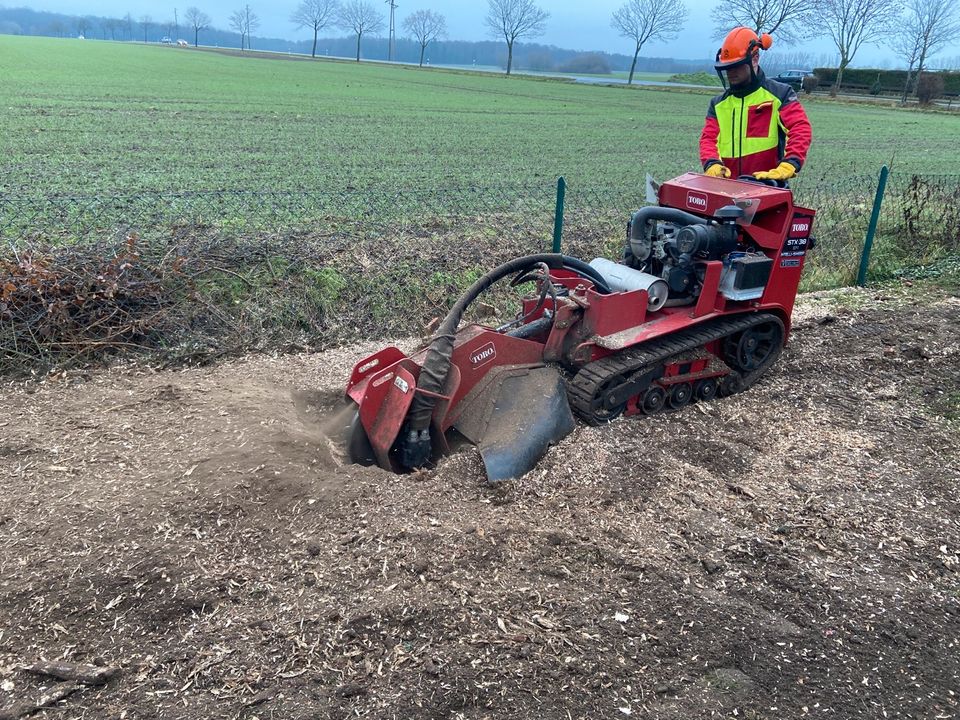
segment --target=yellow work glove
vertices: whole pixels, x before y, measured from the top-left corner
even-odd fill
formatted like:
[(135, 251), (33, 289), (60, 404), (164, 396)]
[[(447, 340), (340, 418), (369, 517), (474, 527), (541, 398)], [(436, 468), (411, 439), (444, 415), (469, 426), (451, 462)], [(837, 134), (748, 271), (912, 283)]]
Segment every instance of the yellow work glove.
[(764, 172), (757, 172), (753, 174), (755, 178), (763, 180), (785, 181), (795, 176), (797, 171), (795, 166), (792, 163), (784, 161), (779, 164), (777, 168)]
[(707, 168), (704, 172), (704, 174), (711, 177), (724, 178), (729, 178), (732, 172), (726, 166), (721, 163), (714, 163)]

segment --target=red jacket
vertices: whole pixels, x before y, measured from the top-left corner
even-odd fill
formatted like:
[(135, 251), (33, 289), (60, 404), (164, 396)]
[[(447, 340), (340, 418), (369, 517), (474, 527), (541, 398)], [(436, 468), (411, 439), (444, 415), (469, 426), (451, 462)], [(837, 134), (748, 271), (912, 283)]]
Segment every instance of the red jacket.
[(793, 89), (789, 86), (766, 78), (761, 70), (752, 84), (743, 90), (729, 90), (711, 100), (700, 141), (700, 158), (704, 169), (716, 163), (724, 163), (735, 177), (773, 169), (785, 160), (794, 164), (799, 172), (805, 160), (812, 140), (812, 129), (806, 114)]

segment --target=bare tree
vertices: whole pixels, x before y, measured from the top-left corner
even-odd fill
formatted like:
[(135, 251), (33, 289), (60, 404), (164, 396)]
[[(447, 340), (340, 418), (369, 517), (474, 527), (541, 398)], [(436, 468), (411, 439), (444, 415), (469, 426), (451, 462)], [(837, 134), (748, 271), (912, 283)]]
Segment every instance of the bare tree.
[(124, 28), (126, 32), (126, 40), (133, 41), (134, 21), (132, 15), (128, 12), (123, 19)]
[(446, 23), (443, 14), (430, 10), (419, 10), (403, 20), (403, 28), (416, 39), (421, 47), (419, 65), (423, 67), (425, 49), (430, 42), (446, 35)]
[(923, 71), (928, 60), (960, 37), (960, 17), (957, 0), (909, 0), (906, 5), (905, 13), (899, 31), (894, 35), (891, 45), (894, 50), (908, 65), (907, 76), (900, 103), (905, 103), (912, 88), (914, 66), (918, 78)]
[(115, 18), (105, 18), (100, 21), (100, 27), (103, 28), (103, 39), (107, 40), (107, 33), (109, 33), (111, 40), (117, 40), (117, 28), (120, 27), (120, 21)]
[(52, 20), (49, 27), (51, 32), (56, 34), (58, 38), (59, 37), (63, 37), (66, 28), (63, 22), (59, 20)]
[(913, 72), (920, 57), (920, 47), (922, 34), (917, 17), (909, 13), (903, 20), (900, 31), (891, 38), (890, 47), (899, 57), (906, 61), (908, 66), (904, 85), (900, 101), (901, 105), (905, 104), (908, 96), (912, 90), (915, 79)]
[(149, 15), (143, 15), (140, 19), (140, 23), (142, 27), (144, 36), (144, 43), (148, 43), (148, 36), (153, 23), (152, 17)]
[(258, 29), (260, 24), (259, 17), (251, 10), (249, 3), (243, 7), (231, 14), (229, 21), (231, 29), (239, 33), (241, 37), (241, 50), (244, 50), (244, 43), (247, 49), (252, 49), (252, 33)]
[(814, 36), (816, 25), (814, 21), (818, 0), (720, 0), (711, 13), (716, 29), (715, 37), (722, 38), (735, 26), (745, 26), (754, 30), (759, 34), (764, 33), (776, 34), (778, 38), (790, 43), (802, 38)]
[(86, 37), (92, 27), (92, 20), (88, 17), (79, 17), (75, 19), (75, 25), (77, 34)]
[(938, 70), (956, 71), (960, 71), (960, 56), (949, 57), (941, 58), (935, 61), (931, 61), (928, 67)]
[(230, 29), (236, 31), (240, 36), (241, 46), (241, 50), (245, 49), (246, 34), (244, 20), (244, 16), (242, 10), (239, 10), (232, 13), (229, 19), (229, 23)]
[(612, 15), (611, 25), (621, 36), (631, 39), (635, 45), (628, 81), (628, 85), (632, 83), (638, 56), (644, 44), (651, 40), (673, 40), (686, 22), (687, 10), (683, 0), (629, 0)]
[(341, 6), (338, 15), (337, 23), (340, 27), (353, 33), (357, 36), (357, 46), (356, 61), (360, 62), (361, 37), (366, 33), (374, 33), (382, 31), (384, 26), (384, 17), (373, 4), (360, 0), (350, 0)]
[(311, 57), (316, 57), (317, 40), (319, 31), (329, 25), (335, 20), (339, 7), (336, 0), (303, 0), (291, 17), (291, 21), (299, 28), (309, 28), (313, 30), (313, 43)]
[(205, 30), (210, 26), (211, 20), (209, 16), (201, 11), (195, 6), (190, 6), (185, 13), (185, 18), (189, 26), (193, 28), (195, 37), (195, 47), (198, 47), (198, 36), (200, 31)]
[(491, 35), (495, 37), (503, 37), (506, 41), (508, 52), (506, 75), (510, 74), (512, 66), (513, 50), (515, 41), (522, 37), (536, 37), (543, 34), (546, 22), (550, 16), (548, 12), (543, 10), (531, 0), (488, 0), (488, 13), (485, 19), (485, 23)]
[(843, 72), (853, 59), (862, 44), (882, 40), (888, 32), (891, 24), (898, 16), (898, 0), (821, 0), (818, 9), (818, 25), (833, 41), (837, 49), (840, 60), (835, 84), (831, 92), (834, 96), (841, 87)]
[[(783, 71), (793, 69), (809, 69), (817, 66), (817, 61), (811, 53), (800, 50), (789, 52), (769, 52), (764, 54), (763, 65), (764, 71), (769, 75), (775, 75)], [(825, 64), (832, 64), (833, 60), (831, 57)]]
[(260, 25), (259, 17), (253, 12), (248, 4), (243, 7), (243, 19), (245, 32), (247, 40), (247, 45), (248, 49), (252, 49), (252, 33), (258, 29)]

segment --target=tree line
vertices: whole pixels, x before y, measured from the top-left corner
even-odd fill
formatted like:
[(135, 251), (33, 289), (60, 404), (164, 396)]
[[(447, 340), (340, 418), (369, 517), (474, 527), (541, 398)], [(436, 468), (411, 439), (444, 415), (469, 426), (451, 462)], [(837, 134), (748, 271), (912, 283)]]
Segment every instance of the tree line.
[[(50, 36), (64, 38), (80, 35), (90, 38), (119, 41), (156, 42), (162, 37), (180, 38), (182, 34), (194, 43), (194, 29), (184, 22), (186, 16), (181, 14), (178, 19), (159, 20), (145, 14), (135, 18), (131, 13), (121, 18), (78, 16), (19, 8), (0, 8), (0, 33)], [(599, 51), (585, 54), (581, 52), (538, 43), (534, 40), (516, 45), (514, 61), (525, 68), (547, 70), (568, 68), (579, 72), (592, 61), (600, 62), (602, 72), (628, 69), (632, 58), (620, 53)], [(423, 63), (469, 66), (506, 66), (505, 44), (494, 40), (467, 41), (446, 38), (430, 43)], [(327, 32), (320, 35), (315, 50), (312, 44), (312, 32), (305, 40), (291, 40), (253, 35), (244, 38), (245, 47), (248, 42), (258, 50), (347, 57), (355, 56), (357, 38), (329, 33), (332, 26), (327, 26)], [(638, 70), (659, 73), (685, 73), (703, 69), (708, 66), (703, 59), (682, 59), (666, 57), (644, 57), (638, 63)], [(241, 40), (239, 33), (211, 24), (198, 30), (200, 45), (238, 48)], [(400, 32), (395, 43), (394, 58), (403, 62), (418, 63), (422, 48), (414, 38)], [(387, 59), (389, 51), (387, 38), (364, 34), (363, 51), (366, 57)]]
[[(838, 68), (833, 92), (840, 90), (844, 73), (863, 44), (878, 44), (891, 50), (909, 67), (902, 98), (904, 102), (916, 77), (923, 73), (930, 59), (960, 38), (960, 0), (785, 0), (721, 0), (712, 11), (718, 39), (734, 26), (743, 25), (775, 36), (789, 45), (825, 36), (831, 40), (837, 50)], [(643, 47), (651, 41), (670, 42), (677, 38), (688, 20), (686, 0), (628, 0), (612, 13), (610, 24), (619, 36), (629, 40), (633, 54), (627, 83), (632, 84), (638, 60)], [(385, 18), (378, 6), (364, 0), (303, 0), (291, 19), (300, 28), (312, 29), (314, 56), (319, 31), (333, 25), (356, 36), (356, 60), (360, 61), (362, 36), (382, 32)], [(512, 72), (515, 43), (522, 38), (534, 38), (544, 35), (551, 14), (534, 0), (488, 0), (484, 24), (489, 35), (502, 40), (506, 47), (506, 75)], [(420, 45), (420, 65), (427, 45), (447, 35), (445, 17), (434, 10), (418, 10), (403, 20), (403, 29)], [(246, 4), (244, 11), (249, 18), (250, 8)]]
[[(822, 36), (830, 39), (836, 50), (837, 71), (833, 92), (840, 89), (844, 73), (864, 44), (882, 45), (908, 68), (902, 100), (912, 91), (917, 77), (930, 68), (932, 60), (960, 38), (960, 0), (721, 0), (711, 12), (718, 41), (731, 28), (740, 24), (773, 35), (779, 43), (802, 48), (805, 42)], [(611, 14), (610, 25), (625, 42), (629, 53), (596, 53), (601, 70), (609, 57), (620, 67), (622, 58), (629, 59), (628, 83), (632, 83), (644, 46), (653, 41), (671, 42), (680, 35), (689, 18), (686, 0), (628, 0)], [(353, 37), (351, 55), (360, 61), (364, 39), (376, 41), (387, 25), (381, 4), (362, 0), (302, 0), (289, 19), (294, 28), (311, 32), (310, 55), (316, 57), (322, 31), (338, 29)], [(540, 66), (551, 64), (545, 57), (552, 48), (531, 49), (531, 41), (545, 34), (551, 14), (534, 0), (487, 0), (483, 23), (487, 32), (506, 52), (502, 63), (508, 75), (512, 72), (519, 40), (527, 40), (527, 57)], [(409, 49), (414, 49), (422, 67), (428, 49), (447, 39), (446, 18), (435, 10), (419, 8), (402, 19), (401, 26), (405, 36), (399, 45), (409, 57)], [(179, 19), (156, 24), (147, 14), (135, 20), (129, 13), (122, 19), (106, 18), (99, 21), (104, 38), (133, 40), (135, 28), (141, 31), (146, 42), (154, 28), (163, 28), (166, 35), (179, 34)], [(252, 38), (260, 26), (260, 17), (248, 2), (229, 15), (229, 27), (242, 50), (252, 49)], [(189, 7), (184, 17), (185, 27), (190, 30), (195, 46), (202, 35), (216, 33), (209, 16), (196, 7)], [(75, 17), (73, 31), (86, 36), (93, 28), (94, 18)], [(386, 44), (388, 59), (393, 59), (395, 40), (391, 35)], [(61, 35), (68, 31), (58, 19), (50, 29)], [(698, 62), (665, 71), (680, 72), (705, 63)], [(390, 2), (390, 13), (398, 6)]]
[(712, 18), (719, 27), (722, 23), (748, 26), (794, 45), (819, 37), (827, 37), (835, 46), (837, 71), (831, 92), (835, 95), (841, 87), (845, 70), (850, 66), (861, 47), (866, 44), (878, 45), (893, 52), (893, 56), (908, 67), (906, 83), (903, 89), (902, 102), (915, 88), (915, 80), (927, 69), (932, 58), (949, 47), (960, 38), (960, 0), (722, 0), (713, 10)]
[[(799, 45), (819, 37), (828, 37), (836, 48), (838, 69), (832, 90), (834, 94), (840, 90), (845, 69), (851, 64), (862, 45), (873, 44), (887, 48), (908, 67), (902, 98), (903, 103), (932, 58), (960, 38), (960, 0), (806, 0), (721, 0), (712, 11), (718, 41), (734, 26), (749, 26), (759, 34), (768, 33), (788, 45)], [(669, 41), (676, 38), (686, 21), (687, 9), (683, 0), (630, 0), (613, 13), (612, 24), (619, 34), (634, 43), (634, 63), (644, 44), (651, 40)]]

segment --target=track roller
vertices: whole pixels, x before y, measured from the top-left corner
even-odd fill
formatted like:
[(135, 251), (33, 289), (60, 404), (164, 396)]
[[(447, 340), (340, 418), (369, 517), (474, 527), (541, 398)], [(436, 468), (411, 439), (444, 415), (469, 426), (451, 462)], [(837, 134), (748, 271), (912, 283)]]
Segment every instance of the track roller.
[(693, 397), (693, 388), (690, 382), (678, 383), (672, 386), (669, 397), (669, 404), (672, 409), (679, 409), (687, 405)]
[(694, 388), (694, 396), (697, 401), (708, 402), (716, 397), (718, 389), (718, 381), (714, 378), (707, 378), (697, 382)]
[(659, 412), (663, 408), (666, 403), (667, 397), (666, 391), (659, 385), (652, 385), (643, 395), (640, 402), (640, 408), (643, 413), (647, 415), (653, 415)]

